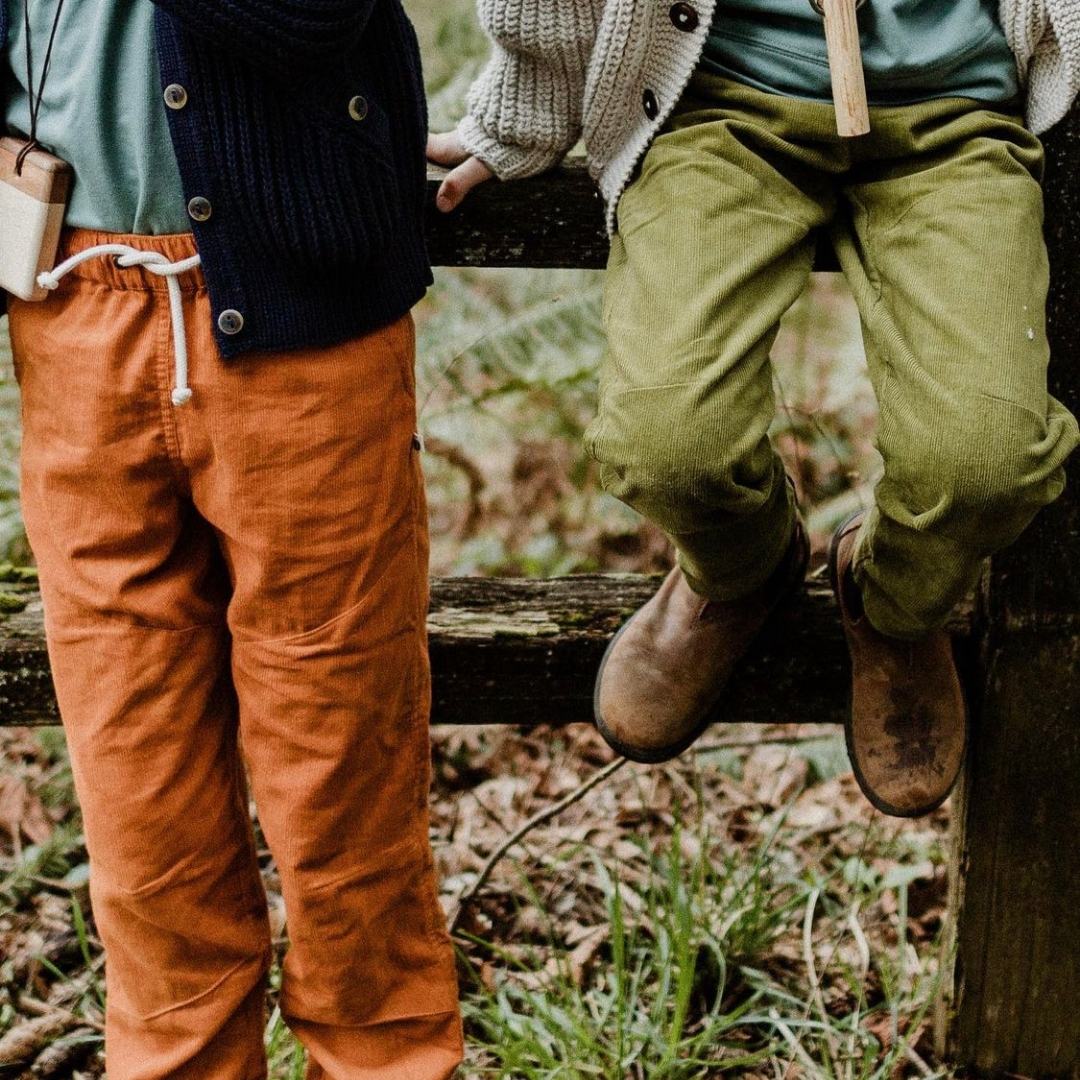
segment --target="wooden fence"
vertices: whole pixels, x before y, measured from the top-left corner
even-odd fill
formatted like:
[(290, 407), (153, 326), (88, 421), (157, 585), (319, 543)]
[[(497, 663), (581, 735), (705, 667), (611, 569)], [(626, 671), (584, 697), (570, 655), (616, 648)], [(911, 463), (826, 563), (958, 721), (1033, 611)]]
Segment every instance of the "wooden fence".
[[(976, 711), (976, 731), (965, 783), (956, 800), (946, 987), (939, 1008), (937, 1035), (949, 1060), (980, 1074), (1080, 1078), (1080, 460), (1072, 460), (1069, 489), (1012, 550), (996, 561), (982, 602), (957, 617), (953, 629), (963, 642), (968, 689)], [(622, 574), (543, 581), (448, 579), (434, 581), (430, 619), (436, 723), (527, 723), (589, 721), (594, 671), (609, 635), (656, 587), (651, 579)], [(487, 183), (451, 216), (440, 214), (432, 202), (440, 171), (430, 175), (429, 240), (433, 262), (444, 266), (603, 267), (607, 252), (600, 198), (580, 163), (570, 162), (541, 177), (509, 184)], [(840, 722), (846, 705), (848, 670), (837, 614), (827, 590), (817, 583), (773, 651), (753, 655), (735, 690), (730, 720)], [(1053, 393), (1080, 413), (1080, 108), (1048, 136), (1047, 234), (1055, 278), (1050, 311)], [(0, 725), (54, 724), (57, 717), (44, 643), (40, 601), (31, 585), (0, 582)], [(817, 269), (835, 269), (830, 251), (822, 250)]]

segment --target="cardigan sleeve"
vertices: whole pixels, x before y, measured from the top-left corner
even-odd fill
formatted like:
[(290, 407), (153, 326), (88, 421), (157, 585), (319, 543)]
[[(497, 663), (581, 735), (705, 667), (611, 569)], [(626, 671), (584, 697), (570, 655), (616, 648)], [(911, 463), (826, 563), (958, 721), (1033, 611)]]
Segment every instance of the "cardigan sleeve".
[(1074, 105), (1080, 92), (1080, 7), (1075, 0), (1001, 0), (999, 9), (1002, 26), (1016, 56), (1020, 73), (1028, 87), (1027, 117), (1029, 125), (1036, 134), (1041, 134), (1064, 117)]
[(212, 40), (225, 47), (231, 46), (250, 60), (266, 64), (314, 66), (345, 53), (357, 43), (378, 0), (151, 0), (191, 34)]
[(456, 128), (465, 149), (486, 163), (501, 180), (538, 174), (558, 163), (580, 137), (586, 76), (605, 0), (477, 0), (480, 23), (493, 46), (490, 59), (467, 93), (466, 114)]

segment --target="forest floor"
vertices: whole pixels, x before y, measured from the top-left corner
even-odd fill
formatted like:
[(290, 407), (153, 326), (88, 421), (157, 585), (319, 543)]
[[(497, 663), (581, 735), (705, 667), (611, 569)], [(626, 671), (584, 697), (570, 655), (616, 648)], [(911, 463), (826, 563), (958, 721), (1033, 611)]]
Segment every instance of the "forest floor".
[[(872, 810), (856, 791), (834, 729), (780, 726), (714, 728), (692, 753), (664, 767), (612, 766), (611, 754), (591, 729), (436, 729), (432, 829), (446, 911), (454, 921), (469, 1050), (463, 1077), (667, 1080), (728, 1076), (755, 1078), (884, 1078), (946, 1076), (935, 1062), (930, 1031), (946, 886), (946, 810), (918, 823), (886, 819)], [(21, 1043), (22, 1063), (0, 1077), (101, 1077), (104, 963), (87, 895), (88, 868), (61, 733), (23, 730), (0, 733), (0, 1034), (0, 1050)], [(303, 1057), (274, 1008), (280, 969), (274, 969), (266, 1039), (274, 1080), (300, 1080)], [(272, 855), (260, 842), (260, 855), (280, 956), (286, 945), (286, 920)], [(524, 823), (565, 800), (565, 810), (534, 827), (496, 862), (484, 886), (475, 888), (486, 863)]]

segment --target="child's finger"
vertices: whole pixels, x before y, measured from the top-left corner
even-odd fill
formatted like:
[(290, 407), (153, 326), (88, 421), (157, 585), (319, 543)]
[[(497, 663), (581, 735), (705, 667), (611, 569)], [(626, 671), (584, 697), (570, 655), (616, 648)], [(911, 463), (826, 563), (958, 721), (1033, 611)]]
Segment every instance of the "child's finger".
[(470, 156), (468, 151), (463, 147), (456, 131), (441, 133), (429, 133), (427, 141), (426, 157), (432, 162), (445, 166), (455, 166), (461, 164)]
[(439, 209), (445, 212), (455, 209), (471, 190), (493, 176), (492, 170), (479, 159), (473, 156), (452, 170), (444, 179), (437, 194), (436, 203)]

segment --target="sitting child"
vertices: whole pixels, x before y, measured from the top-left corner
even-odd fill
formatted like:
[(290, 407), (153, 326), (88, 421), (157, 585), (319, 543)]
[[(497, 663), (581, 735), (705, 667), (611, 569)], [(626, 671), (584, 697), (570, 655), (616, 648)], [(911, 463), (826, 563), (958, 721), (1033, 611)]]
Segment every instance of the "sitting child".
[(490, 174), (510, 180), (554, 165), (583, 133), (590, 169), (605, 196), (611, 245), (602, 311), (608, 337), (598, 415), (586, 438), (607, 489), (663, 528), (679, 552), (676, 570), (612, 641), (598, 676), (595, 719), (612, 747), (637, 761), (661, 761), (682, 751), (702, 732), (736, 665), (770, 617), (802, 585), (809, 551), (791, 485), (767, 435), (775, 410), (769, 355), (781, 317), (808, 284), (818, 232), (827, 230), (861, 313), (869, 370), (881, 411), (878, 444), (885, 466), (871, 510), (840, 525), (830, 549), (831, 572), (852, 657), (853, 701), (846, 736), (856, 776), (871, 802), (887, 813), (914, 817), (946, 799), (963, 761), (968, 717), (944, 621), (977, 580), (983, 558), (1015, 542), (1038, 511), (1062, 492), (1065, 460), (1079, 441), (1075, 418), (1047, 393), (1047, 258), (1043, 238), (1042, 147), (1037, 135), (1066, 114), (1080, 85), (1080, 19), (1071, 0), (987, 0), (870, 0), (858, 13), (870, 104), (871, 132), (854, 140), (838, 136), (821, 15), (810, 0), (701, 0), (645, 5), (628, 0), (480, 0), (480, 14), (495, 48), (456, 131), (429, 139), (429, 157), (455, 167), (440, 192), (444, 210)]

